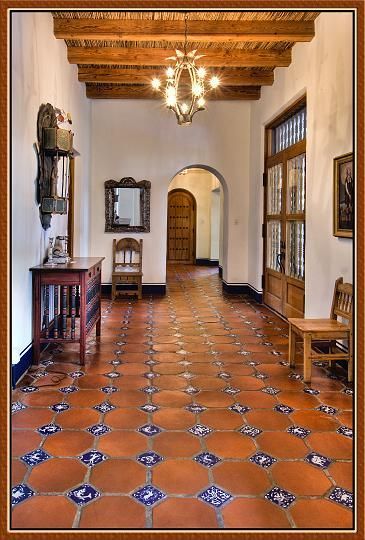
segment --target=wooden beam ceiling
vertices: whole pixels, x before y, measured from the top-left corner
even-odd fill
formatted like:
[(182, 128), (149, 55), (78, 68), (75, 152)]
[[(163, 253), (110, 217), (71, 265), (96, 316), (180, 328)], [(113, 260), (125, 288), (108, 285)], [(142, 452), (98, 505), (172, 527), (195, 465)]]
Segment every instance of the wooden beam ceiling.
[[(161, 93), (153, 90), (150, 86), (144, 85), (104, 85), (92, 84), (86, 83), (86, 97), (96, 99), (157, 99), (161, 101)], [(220, 100), (256, 100), (260, 98), (260, 86), (256, 86), (244, 87), (245, 86), (235, 87), (223, 86), (211, 92), (206, 96), (209, 101)]]
[[(126, 47), (68, 47), (68, 61), (72, 64), (121, 65), (148, 66), (164, 66), (172, 63), (167, 58), (175, 55), (175, 50), (155, 47), (142, 48)], [(231, 50), (219, 49), (199, 49), (199, 54), (204, 55), (204, 67), (213, 67), (285, 67), (291, 64), (291, 48), (283, 51), (259, 49), (249, 50), (235, 49)]]
[[(54, 20), (54, 33), (57, 38), (79, 40), (112, 40), (165, 42), (178, 41), (184, 41), (184, 20), (146, 20), (122, 19), (94, 19), (89, 18), (71, 19), (58, 18)], [(205, 20), (188, 20), (188, 37), (189, 41), (214, 43), (225, 42), (308, 42), (314, 37), (314, 21), (267, 21), (237, 20), (233, 21), (223, 20), (219, 21)]]
[[(82, 82), (107, 83), (132, 84), (150, 84), (153, 77), (160, 75), (159, 71), (146, 68), (110, 68), (88, 67), (80, 66), (78, 72), (78, 80)], [(223, 86), (244, 86), (273, 85), (274, 77), (273, 71), (261, 71), (250, 69), (244, 71), (226, 68), (213, 73), (218, 76)]]

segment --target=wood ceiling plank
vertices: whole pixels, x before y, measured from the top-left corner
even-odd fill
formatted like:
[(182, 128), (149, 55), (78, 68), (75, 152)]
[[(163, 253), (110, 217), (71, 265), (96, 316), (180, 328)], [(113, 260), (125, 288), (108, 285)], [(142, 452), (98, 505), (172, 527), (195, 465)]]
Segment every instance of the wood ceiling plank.
[[(54, 20), (54, 33), (57, 38), (80, 40), (88, 39), (93, 40), (119, 40), (142, 41), (182, 41), (184, 37), (184, 20), (145, 20), (89, 19), (85, 18), (77, 19), (59, 18)], [(265, 20), (259, 21), (225, 21), (189, 20), (188, 25), (188, 37), (189, 41), (206, 42), (250, 42), (254, 41), (273, 42), (283, 41), (294, 42), (303, 42), (310, 41), (314, 36), (314, 21), (269, 21)]]
[[(157, 70), (139, 68), (98, 68), (80, 66), (78, 72), (78, 80), (81, 82), (135, 84), (149, 84), (153, 77), (163, 75), (163, 71)], [(240, 73), (233, 69), (225, 69), (212, 74), (217, 75), (220, 79), (222, 84), (226, 86), (239, 86), (252, 85), (256, 86), (267, 85), (272, 85), (274, 80), (274, 75), (273, 71), (256, 71), (252, 69)]]
[[(155, 66), (171, 64), (172, 60), (167, 60), (167, 57), (174, 56), (175, 52), (173, 49), (153, 48), (131, 48), (109, 47), (68, 47), (67, 53), (69, 62), (73, 64), (121, 65), (150, 66)], [(200, 63), (206, 67), (278, 67), (276, 66), (285, 67), (291, 64), (291, 49), (281, 51), (260, 49), (248, 50), (199, 49), (199, 54), (204, 55), (204, 59)]]
[[(100, 85), (86, 84), (86, 97), (94, 99), (153, 99), (164, 100), (160, 92), (154, 91), (149, 85), (132, 85), (126, 86)], [(224, 100), (256, 100), (260, 98), (260, 87), (253, 86), (251, 87), (223, 87), (207, 93), (207, 101)]]

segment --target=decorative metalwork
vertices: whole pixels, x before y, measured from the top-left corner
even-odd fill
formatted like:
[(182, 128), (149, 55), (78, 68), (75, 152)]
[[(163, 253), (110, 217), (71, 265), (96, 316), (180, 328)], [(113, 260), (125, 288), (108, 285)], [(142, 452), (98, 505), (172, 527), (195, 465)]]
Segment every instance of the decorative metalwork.
[(280, 214), (282, 209), (282, 184), (283, 168), (281, 163), (268, 169), (268, 178), (267, 201), (267, 213), (273, 215)]
[(287, 213), (293, 214), (298, 213), (303, 213), (305, 210), (305, 176), (306, 172), (305, 159), (305, 154), (302, 154), (288, 161), (287, 166), (288, 179), (287, 182)]
[(277, 153), (293, 145), (302, 140), (306, 137), (306, 131), (307, 127), (306, 120), (306, 107), (303, 107), (273, 129), (273, 154)]

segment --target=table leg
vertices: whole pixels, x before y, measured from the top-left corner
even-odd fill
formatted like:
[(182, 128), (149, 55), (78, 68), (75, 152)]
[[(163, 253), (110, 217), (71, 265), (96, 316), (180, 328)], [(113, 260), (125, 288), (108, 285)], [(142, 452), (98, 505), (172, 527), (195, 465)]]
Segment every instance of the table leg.
[(295, 367), (295, 359), (296, 339), (296, 335), (294, 331), (293, 330), (291, 322), (289, 325), (289, 363), (290, 367)]
[(303, 340), (304, 350), (304, 382), (309, 383), (311, 380), (312, 363), (311, 358), (311, 334), (304, 334)]

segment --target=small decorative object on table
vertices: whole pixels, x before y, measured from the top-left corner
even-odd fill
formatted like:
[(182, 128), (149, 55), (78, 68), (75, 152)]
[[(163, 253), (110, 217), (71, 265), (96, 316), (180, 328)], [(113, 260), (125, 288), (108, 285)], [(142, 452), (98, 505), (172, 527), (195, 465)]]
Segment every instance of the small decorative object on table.
[(354, 180), (353, 157), (353, 152), (334, 158), (334, 194), (333, 235), (339, 237), (345, 237), (352, 238), (354, 225)]

